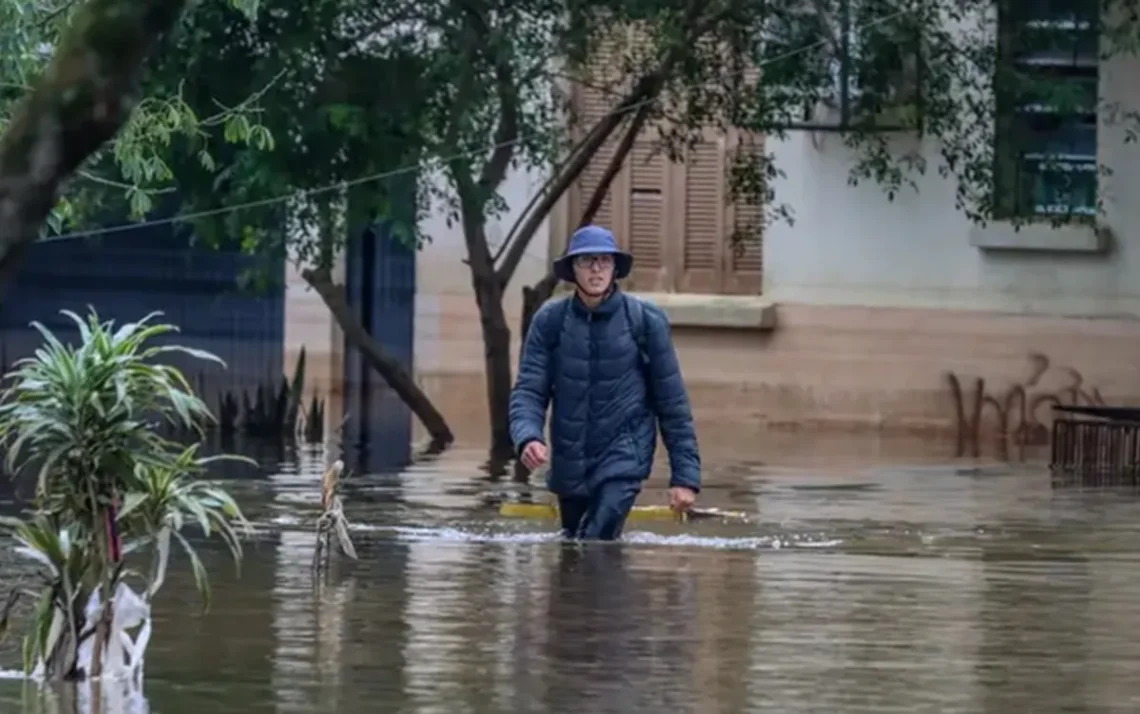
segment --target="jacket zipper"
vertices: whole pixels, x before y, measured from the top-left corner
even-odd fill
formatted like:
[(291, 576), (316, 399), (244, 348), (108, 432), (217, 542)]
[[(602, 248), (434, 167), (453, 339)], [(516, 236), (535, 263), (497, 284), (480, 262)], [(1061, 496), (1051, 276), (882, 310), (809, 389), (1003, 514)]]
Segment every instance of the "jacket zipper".
[(587, 330), (590, 354), (589, 359), (588, 380), (587, 413), (585, 447), (587, 463), (589, 464), (592, 460), (591, 448), (593, 443), (592, 434), (592, 427), (594, 410), (594, 386), (596, 374), (596, 349), (595, 338), (592, 327), (594, 313), (591, 309), (587, 314)]

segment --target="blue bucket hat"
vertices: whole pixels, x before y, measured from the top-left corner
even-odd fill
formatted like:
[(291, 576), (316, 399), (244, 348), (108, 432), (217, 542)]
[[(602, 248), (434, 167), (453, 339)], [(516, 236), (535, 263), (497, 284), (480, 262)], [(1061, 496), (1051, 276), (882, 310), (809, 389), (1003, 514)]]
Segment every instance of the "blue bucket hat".
[(615, 271), (614, 280), (621, 280), (628, 276), (632, 267), (633, 257), (628, 253), (620, 250), (611, 231), (600, 226), (586, 225), (574, 232), (565, 253), (553, 263), (553, 272), (556, 277), (566, 282), (575, 282), (572, 261), (575, 256), (586, 254), (610, 254), (614, 256)]

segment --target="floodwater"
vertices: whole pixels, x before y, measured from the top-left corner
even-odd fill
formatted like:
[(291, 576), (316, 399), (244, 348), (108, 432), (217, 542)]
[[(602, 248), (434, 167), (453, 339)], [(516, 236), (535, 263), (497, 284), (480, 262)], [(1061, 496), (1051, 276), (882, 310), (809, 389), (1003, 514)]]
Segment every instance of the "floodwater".
[[(553, 523), (500, 519), (493, 503), (521, 486), (488, 483), (475, 466), (478, 454), (455, 453), (396, 475), (352, 477), (345, 487), (359, 562), (338, 561), (324, 590), (314, 591), (310, 568), (321, 456), (268, 465), (264, 475), (230, 484), (257, 526), (240, 579), (216, 548), (206, 551), (215, 593), (211, 612), (199, 613), (185, 568), (171, 576), (160, 596), (147, 664), (145, 700), (111, 707), (107, 714), (388, 712), (409, 713), (635, 712), (711, 714), (715, 712), (1136, 712), (1140, 705), (1140, 501), (1134, 489), (1054, 487), (1043, 465), (966, 464), (941, 458), (892, 463), (835, 457), (835, 451), (814, 443), (783, 465), (710, 458), (703, 504), (747, 511), (748, 522), (631, 523), (625, 543), (566, 546), (552, 537)], [(14, 679), (0, 680), (0, 714), (75, 712)], [(20, 575), (10, 556), (0, 555), (4, 583)], [(17, 666), (12, 646), (0, 653), (0, 666)], [(644, 494), (645, 504), (662, 497), (658, 485)]]

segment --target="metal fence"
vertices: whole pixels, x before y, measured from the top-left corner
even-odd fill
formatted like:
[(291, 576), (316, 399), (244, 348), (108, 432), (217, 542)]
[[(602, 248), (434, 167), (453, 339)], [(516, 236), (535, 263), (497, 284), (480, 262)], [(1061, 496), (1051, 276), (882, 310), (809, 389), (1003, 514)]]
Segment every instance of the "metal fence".
[[(255, 396), (258, 388), (282, 380), (285, 309), (283, 264), (259, 265), (235, 248), (217, 249), (192, 244), (188, 232), (167, 226), (149, 226), (87, 239), (49, 241), (34, 245), (12, 284), (8, 286), (0, 303), (0, 366), (9, 367), (15, 360), (32, 355), (43, 339), (28, 323), (38, 321), (67, 343), (79, 340), (76, 326), (59, 311), (66, 308), (84, 317), (93, 307), (102, 319), (122, 324), (161, 310), (161, 321), (178, 325), (181, 333), (160, 339), (210, 351), (225, 361), (227, 368), (175, 355), (169, 360), (179, 366), (216, 412), (223, 394)], [(416, 251), (381, 224), (348, 244), (346, 290), (351, 307), (366, 329), (410, 371), (414, 370), (414, 306), (416, 286)], [(359, 467), (372, 471), (398, 468), (410, 462), (411, 411), (353, 348), (345, 352), (345, 412), (344, 447), (358, 456)], [(266, 288), (245, 287), (245, 278), (253, 269), (272, 280)]]
[(1056, 482), (1071, 483), (1078, 481), (1085, 485), (1140, 483), (1140, 410), (1128, 408), (1084, 407), (1067, 407), (1060, 410), (1067, 415), (1058, 417), (1053, 422), (1050, 467)]
[[(393, 234), (389, 224), (379, 224), (359, 238), (349, 242), (346, 260), (346, 290), (349, 303), (367, 331), (413, 375), (414, 371), (414, 306), (416, 287), (416, 254), (414, 249)], [(344, 384), (346, 420), (343, 443), (346, 449), (355, 451), (361, 468), (374, 472), (398, 469), (411, 460), (411, 412), (399, 397), (360, 355), (359, 351), (351, 348), (345, 350)]]
[(160, 339), (211, 351), (227, 363), (226, 369), (197, 360), (172, 358), (214, 406), (216, 396), (228, 391), (238, 392), (282, 377), (284, 323), (283, 270), (270, 266), (264, 273), (277, 279), (266, 289), (243, 288), (242, 277), (256, 267), (253, 260), (235, 250), (218, 250), (192, 245), (188, 233), (165, 226), (150, 226), (94, 238), (43, 242), (32, 247), (12, 285), (7, 287), (0, 310), (0, 359), (6, 365), (32, 354), (43, 338), (28, 324), (37, 320), (66, 342), (79, 339), (75, 325), (59, 311), (66, 308), (84, 317), (92, 307), (103, 320), (112, 319), (118, 324), (138, 319), (155, 310), (164, 312), (159, 320), (179, 326), (181, 333)]

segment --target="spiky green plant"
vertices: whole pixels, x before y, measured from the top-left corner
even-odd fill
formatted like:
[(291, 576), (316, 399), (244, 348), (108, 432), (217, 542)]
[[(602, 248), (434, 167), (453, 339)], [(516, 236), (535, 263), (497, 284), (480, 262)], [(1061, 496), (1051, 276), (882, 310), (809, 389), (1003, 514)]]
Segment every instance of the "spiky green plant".
[[(25, 518), (0, 520), (11, 532), (19, 553), (38, 565), (44, 583), (25, 644), (25, 667), (42, 667), (46, 676), (57, 678), (98, 677), (112, 614), (112, 598), (120, 582), (133, 575), (143, 582), (148, 601), (162, 584), (173, 539), (188, 557), (205, 605), (209, 594), (205, 567), (182, 531), (195, 523), (206, 537), (218, 535), (228, 544), (236, 564), (241, 560), (239, 530), (246, 524), (239, 508), (224, 490), (201, 479), (210, 460), (197, 456), (198, 444), (186, 447), (159, 436), (161, 422), (202, 435), (202, 426), (214, 418), (178, 369), (158, 362), (165, 353), (180, 352), (199, 359), (222, 362), (210, 353), (181, 346), (152, 344), (155, 337), (177, 331), (174, 325), (150, 323), (160, 312), (116, 329), (112, 322), (101, 322), (93, 310), (86, 320), (71, 312), (62, 312), (80, 328), (79, 346), (66, 345), (40, 323), (32, 323), (45, 340), (34, 356), (16, 363), (0, 402), (0, 448), (14, 477), (35, 471), (35, 495), (31, 509)], [(94, 659), (88, 672), (80, 670), (77, 651), (85, 638), (94, 637)], [(94, 592), (104, 605), (90, 623), (84, 610)], [(137, 568), (149, 552), (149, 568)]]

